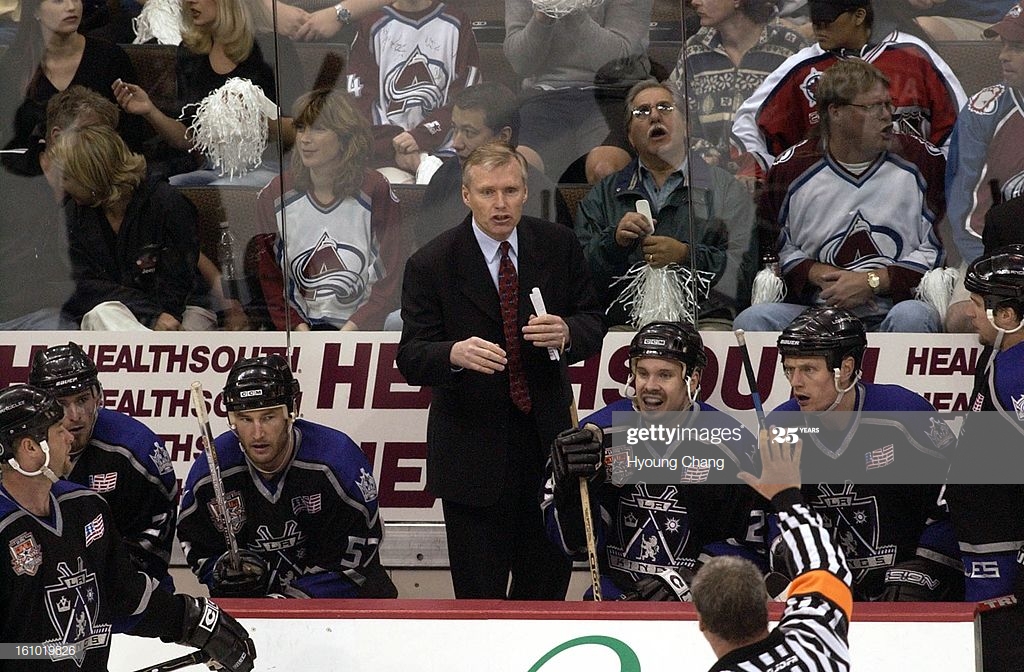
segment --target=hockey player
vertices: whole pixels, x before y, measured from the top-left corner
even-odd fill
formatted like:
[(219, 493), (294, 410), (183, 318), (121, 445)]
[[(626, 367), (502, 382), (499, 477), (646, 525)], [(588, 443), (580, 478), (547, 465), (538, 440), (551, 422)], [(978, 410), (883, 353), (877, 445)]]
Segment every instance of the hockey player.
[(395, 598), (398, 592), (379, 562), (379, 545), (383, 535), (372, 469), (357, 444), (341, 432), (297, 418), (299, 387), (283, 357), (271, 356), (239, 360), (230, 371), (222, 396), (231, 430), (217, 437), (215, 442), (225, 493), (228, 522), (238, 542), (242, 562), (238, 570), (232, 568), (223, 533), (224, 523), (216, 506), (210, 468), (205, 453), (197, 459), (190, 470), (183, 493), (178, 534), (191, 569), (213, 596), (251, 597), (264, 596), (341, 598), (354, 597)]
[(735, 670), (774, 672), (785, 669), (813, 672), (844, 672), (850, 669), (848, 634), (853, 603), (850, 587), (851, 574), (843, 553), (830, 536), (820, 515), (803, 501), (800, 488), (800, 460), (802, 442), (793, 446), (768, 441), (767, 433), (762, 431), (759, 438), (762, 475), (758, 480), (748, 473), (740, 476), (778, 511), (781, 541), (795, 577), (789, 588), (785, 609), (777, 627), (769, 633), (768, 626), (767, 594), (758, 567), (739, 558), (719, 557), (709, 560), (698, 573), (693, 583), (692, 593), (701, 631), (719, 659), (711, 672)]
[(178, 490), (172, 462), (161, 440), (142, 423), (124, 414), (103, 407), (103, 394), (95, 364), (77, 343), (69, 343), (36, 352), (29, 375), (29, 383), (53, 394), (64, 409), (64, 426), (73, 436), (69, 481), (85, 486), (102, 496), (110, 507), (114, 522), (136, 567), (158, 581), (164, 590), (173, 591), (173, 583), (167, 571), (177, 518), (176, 505)]
[[(738, 545), (724, 542), (747, 531), (754, 495), (737, 481), (737, 473), (751, 469), (755, 443), (748, 431), (728, 415), (698, 400), (701, 376), (707, 360), (700, 334), (691, 325), (678, 322), (658, 322), (645, 325), (630, 342), (629, 361), (636, 394), (610, 405), (586, 418), (582, 427), (563, 431), (553, 442), (543, 505), (549, 537), (569, 555), (584, 553), (585, 545), (578, 479), (589, 478), (595, 518), (606, 523), (597, 533), (605, 552), (600, 554), (603, 599), (688, 599), (688, 589), (670, 590), (671, 585), (685, 586), (703, 552), (712, 553), (742, 553)], [(652, 426), (660, 421), (710, 436), (730, 437), (723, 441), (687, 440), (651, 447), (651, 455), (678, 459), (673, 482), (614, 484), (617, 469), (627, 469), (626, 455), (613, 446), (613, 436), (628, 428), (611, 426), (615, 412), (640, 413), (644, 424)], [(636, 457), (646, 456), (642, 443), (633, 453)]]
[(52, 394), (27, 384), (0, 391), (0, 545), (8, 547), (7, 560), (0, 565), (0, 630), (5, 641), (39, 644), (49, 654), (46, 659), (0, 660), (0, 671), (105, 672), (111, 640), (111, 619), (133, 615), (142, 617), (132, 633), (205, 649), (213, 660), (232, 672), (252, 671), (255, 648), (244, 627), (210, 600), (158, 591), (155, 580), (133, 567), (106, 502), (97, 493), (59, 478), (69, 472), (73, 435), (63, 426), (64, 410)]
[(968, 100), (959, 81), (947, 64), (923, 41), (908, 34), (874, 25), (874, 11), (871, 0), (809, 0), (808, 5), (817, 43), (790, 57), (766, 79), (736, 113), (732, 129), (733, 141), (741, 153), (749, 153), (751, 158), (743, 173), (763, 175), (776, 156), (811, 135), (825, 113), (816, 103), (816, 88), (822, 73), (842, 59), (863, 59), (885, 73), (891, 83), (890, 92), (893, 98), (893, 120), (900, 132), (912, 134), (938, 147), (946, 147), (958, 112)]
[[(955, 444), (955, 436), (923, 397), (900, 386), (862, 383), (860, 367), (867, 341), (863, 323), (847, 311), (826, 307), (808, 308), (783, 330), (777, 341), (784, 372), (792, 387), (793, 397), (775, 409), (766, 419), (766, 427), (790, 428), (798, 417), (800, 430), (811, 429), (806, 435), (796, 434), (807, 443), (803, 458), (803, 473), (829, 476), (831, 483), (806, 484), (803, 489), (806, 501), (825, 518), (837, 544), (841, 545), (854, 576), (854, 593), (858, 599), (904, 601), (961, 599), (960, 568), (948, 518), (936, 502), (948, 467), (946, 454)], [(858, 484), (858, 475), (882, 476), (881, 468), (912, 474), (917, 485)]]
[(1024, 433), (1024, 245), (1011, 245), (981, 257), (968, 267), (965, 283), (974, 307), (974, 325), (986, 350), (978, 362), (971, 409), (962, 426), (957, 451), (952, 461), (946, 495), (963, 559), (967, 600), (978, 601), (1015, 592), (1024, 596), (1024, 521), (1019, 513), (1024, 497), (1024, 486), (1018, 484), (978, 485), (992, 482), (982, 470), (1005, 469), (1015, 463)]

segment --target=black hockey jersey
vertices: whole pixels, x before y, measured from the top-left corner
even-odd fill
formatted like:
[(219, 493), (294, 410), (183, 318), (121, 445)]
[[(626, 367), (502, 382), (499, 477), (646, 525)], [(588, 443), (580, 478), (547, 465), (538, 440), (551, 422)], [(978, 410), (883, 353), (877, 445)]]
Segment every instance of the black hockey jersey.
[(0, 660), (0, 672), (43, 670), (51, 672), (105, 672), (112, 632), (111, 623), (114, 618), (146, 612), (165, 624), (168, 635), (183, 618), (183, 600), (157, 589), (153, 579), (134, 569), (116, 530), (109, 507), (101, 497), (87, 489), (62, 480), (51, 488), (51, 514), (46, 521), (26, 511), (0, 485), (0, 543), (8, 549), (0, 569), (0, 641), (52, 645), (57, 655), (51, 660)]
[[(383, 536), (372, 469), (358, 446), (344, 433), (299, 419), (293, 425), (295, 452), (290, 464), (277, 476), (267, 481), (247, 461), (237, 437), (229, 431), (219, 436), (215, 443), (224, 484), (229, 523), (240, 548), (262, 555), (272, 573), (269, 593), (292, 597), (375, 598), (395, 597), (398, 592), (379, 562), (379, 546)], [(193, 464), (183, 491), (178, 532), (189, 565), (201, 582), (210, 586), (215, 561), (227, 550), (222, 531), (224, 523), (216, 509), (208, 462), (204, 452)]]
[[(857, 599), (878, 599), (883, 591), (886, 570), (921, 553), (944, 564), (956, 564), (956, 560), (947, 556), (953, 544), (943, 542), (942, 535), (928, 535), (926, 550), (920, 547), (927, 526), (937, 524), (947, 517), (937, 502), (948, 464), (943, 451), (952, 451), (956, 437), (935, 413), (936, 425), (929, 420), (934, 409), (923, 397), (897, 385), (859, 384), (855, 387), (856, 400), (849, 427), (840, 431), (831, 431), (821, 423), (821, 416), (799, 413), (802, 427), (819, 431), (797, 434), (804, 444), (801, 461), (801, 473), (834, 478), (830, 483), (805, 483), (802, 488), (804, 498), (821, 516), (845, 556), (854, 578), (853, 585)], [(858, 482), (867, 472), (904, 467), (920, 476), (916, 485), (895, 485)], [(766, 426), (790, 427), (800, 408), (793, 398), (776, 408), (766, 419)], [(940, 527), (945, 533), (948, 537), (952, 530)]]
[[(741, 544), (750, 528), (751, 513), (755, 500), (768, 504), (737, 478), (739, 471), (754, 471), (751, 455), (757, 450), (754, 438), (735, 419), (700, 401), (688, 415), (688, 427), (736, 429), (740, 439), (723, 443), (689, 441), (678, 444), (671, 454), (677, 458), (678, 476), (671, 484), (660, 478), (655, 482), (617, 486), (619, 465), (612, 444), (621, 427), (613, 427), (612, 412), (633, 412), (631, 401), (625, 399), (612, 404), (584, 419), (605, 429), (605, 444), (608, 481), (591, 490), (592, 510), (604, 522), (596, 528), (604, 598), (613, 599), (632, 589), (636, 580), (667, 568), (694, 570), (702, 553), (750, 555)], [(568, 554), (576, 557), (586, 552), (580, 498), (556, 496), (550, 462), (542, 505), (549, 538)], [(688, 464), (720, 464), (712, 482), (708, 483), (710, 468), (685, 466), (684, 455), (693, 458)]]

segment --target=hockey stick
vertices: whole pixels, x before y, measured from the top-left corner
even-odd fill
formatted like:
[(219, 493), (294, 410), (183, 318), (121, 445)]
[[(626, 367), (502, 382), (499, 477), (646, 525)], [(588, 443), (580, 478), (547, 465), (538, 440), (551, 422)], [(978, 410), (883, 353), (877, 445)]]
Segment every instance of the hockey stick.
[(210, 660), (210, 656), (205, 651), (199, 650), (183, 656), (137, 670), (136, 672), (171, 672), (189, 666), (206, 663)]
[[(594, 601), (602, 601), (602, 593), (596, 545), (596, 539), (593, 515), (590, 501), (588, 481), (586, 477), (579, 477), (579, 484), (582, 512), (587, 549), (588, 563), (591, 575), (593, 597)], [(578, 411), (574, 395), (570, 407), (571, 418), (573, 427), (579, 427)]]
[(223, 527), (223, 533), (229, 554), (229, 561), (232, 569), (236, 570), (240, 569), (240, 562), (237, 541), (231, 526), (222, 477), (219, 466), (219, 461), (214, 446), (214, 442), (202, 390), (202, 384), (198, 381), (194, 381), (191, 386), (192, 403), (199, 423), (209, 465), (211, 480), (213, 485), (216, 507), (219, 511)]
[(766, 429), (765, 420), (765, 416), (750, 357), (745, 338), (745, 333), (743, 329), (737, 329), (734, 333), (741, 351), (744, 371), (746, 376), (759, 426), (760, 429)]

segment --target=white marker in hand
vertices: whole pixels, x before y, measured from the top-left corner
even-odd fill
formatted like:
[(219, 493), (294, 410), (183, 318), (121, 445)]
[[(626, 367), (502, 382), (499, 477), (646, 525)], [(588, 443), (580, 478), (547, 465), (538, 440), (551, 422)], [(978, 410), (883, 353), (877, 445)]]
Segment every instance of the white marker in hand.
[[(547, 313), (542, 295), (538, 287), (534, 287), (529, 295), (534, 309), (534, 313), (538, 316), (546, 315)], [(560, 361), (560, 354), (558, 349), (553, 347), (548, 348), (549, 359), (552, 361)]]
[(653, 216), (649, 202), (645, 199), (636, 200), (635, 206), (636, 212), (645, 217), (650, 228), (647, 235), (653, 232)]

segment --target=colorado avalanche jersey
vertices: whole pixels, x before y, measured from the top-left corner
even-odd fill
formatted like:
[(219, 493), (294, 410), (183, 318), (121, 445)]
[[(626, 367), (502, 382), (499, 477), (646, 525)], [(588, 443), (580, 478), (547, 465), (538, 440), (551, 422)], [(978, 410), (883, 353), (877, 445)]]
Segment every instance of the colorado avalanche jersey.
[[(372, 469), (357, 445), (344, 433), (299, 419), (293, 425), (295, 454), (283, 472), (267, 480), (248, 463), (236, 435), (228, 431), (215, 440), (225, 490), (228, 522), (240, 546), (264, 558), (271, 572), (269, 593), (295, 597), (345, 598), (350, 597), (396, 597), (397, 591), (379, 562), (379, 547), (383, 534)], [(178, 533), (189, 565), (200, 581), (210, 586), (215, 562), (227, 550), (223, 534), (223, 521), (215, 504), (209, 468), (205, 453), (194, 462), (184, 487)]]
[(167, 570), (176, 526), (178, 489), (172, 463), (162, 441), (145, 425), (125, 414), (100, 408), (90, 443), (76, 459), (67, 480), (87, 487), (102, 496), (110, 507), (115, 525), (136, 565), (170, 590), (174, 588)]
[(973, 96), (958, 117), (951, 141), (946, 180), (948, 215), (961, 256), (969, 263), (983, 253), (982, 235), (986, 213), (994, 205), (989, 182), (994, 179), (1006, 198), (1024, 193), (1024, 149), (1020, 145), (1020, 138), (1024, 137), (1024, 97), (1019, 90), (1001, 84), (984, 89)]
[(818, 288), (808, 282), (808, 272), (815, 262), (861, 272), (882, 267), (888, 267), (893, 301), (909, 299), (924, 273), (942, 264), (945, 255), (936, 229), (945, 209), (943, 186), (945, 163), (941, 153), (934, 147), (911, 136), (896, 133), (890, 150), (884, 152), (862, 173), (855, 176), (813, 141), (806, 141), (784, 152), (772, 167), (759, 203), (759, 218), (779, 228), (779, 260), (793, 301), (813, 305)]
[[(278, 235), (258, 236), (260, 276), (270, 315), (279, 329), (285, 329), (285, 311), (292, 311), (291, 325), (302, 322), (315, 326), (343, 327), (350, 319), (362, 329), (380, 329), (388, 313), (397, 308), (401, 277), (402, 249), (398, 201), (385, 178), (375, 171), (367, 170), (358, 195), (322, 205), (310, 193), (289, 188), (279, 197), (279, 178), (260, 194), (258, 206), (262, 222), (278, 231)], [(288, 224), (286, 236), (283, 232), (285, 218)]]
[(168, 635), (183, 619), (182, 599), (156, 589), (156, 581), (134, 568), (119, 538), (109, 507), (99, 495), (76, 484), (60, 481), (52, 486), (50, 497), (51, 515), (44, 520), (23, 509), (4, 488), (0, 485), (0, 543), (8, 549), (0, 570), (0, 632), (5, 642), (37, 643), (57, 646), (52, 660), (0, 660), (0, 672), (43, 670), (51, 672), (106, 672), (113, 618), (145, 613), (166, 624)]
[[(425, 11), (404, 13), (389, 5), (362, 20), (352, 48), (347, 77), (347, 88), (375, 126), (391, 126), (408, 131), (414, 136), (421, 150), (431, 152), (450, 147), (450, 99), (456, 92), (473, 84), (478, 78), (479, 56), (470, 21), (463, 11), (440, 2), (434, 2)], [(389, 143), (375, 148), (376, 153), (389, 150)]]
[(1018, 463), (1021, 447), (1024, 443), (1024, 342), (997, 353), (992, 367), (984, 366), (984, 356), (978, 364), (971, 411), (961, 427), (957, 451), (952, 461), (946, 495), (963, 559), (967, 600), (977, 602), (1024, 589), (1024, 518), (1019, 514), (1024, 497), (1024, 485), (1010, 483), (986, 485), (964, 484), (976, 467), (991, 470), (993, 465), (1012, 465)]
[[(599, 556), (606, 599), (613, 599), (631, 590), (636, 580), (667, 568), (693, 570), (701, 555), (735, 554), (746, 555), (743, 543), (748, 533), (755, 500), (767, 504), (737, 478), (739, 471), (754, 471), (752, 456), (756, 451), (756, 443), (748, 431), (733, 418), (700, 401), (688, 416), (688, 428), (733, 428), (741, 439), (717, 444), (686, 440), (669, 450), (674, 457), (692, 456), (691, 464), (720, 464), (724, 467), (711, 478), (708, 467), (679, 465), (678, 482), (614, 485), (617, 470), (630, 468), (614, 457), (612, 445), (620, 428), (612, 427), (612, 412), (633, 412), (631, 401), (624, 398), (583, 419), (605, 429), (606, 464), (610, 461), (606, 482), (591, 491), (595, 517), (600, 512), (601, 525), (597, 525)], [(586, 553), (581, 508), (578, 496), (564, 498), (555, 492), (550, 463), (542, 505), (549, 538), (572, 557)]]
[(806, 47), (788, 59), (765, 80), (737, 111), (732, 129), (733, 142), (741, 153), (751, 153), (763, 172), (785, 149), (805, 140), (820, 121), (820, 111), (816, 106), (815, 91), (821, 75), (841, 58), (859, 58), (872, 64), (888, 77), (894, 106), (894, 122), (898, 131), (915, 135), (938, 147), (946, 146), (958, 113), (967, 100), (961, 84), (947, 64), (924, 42), (908, 34), (894, 31), (876, 43), (869, 43), (858, 53), (824, 51), (818, 44)]
[[(957, 438), (924, 398), (898, 385), (858, 384), (850, 394), (856, 394), (855, 409), (849, 414), (851, 425), (841, 430), (830, 430), (817, 415), (801, 414), (802, 425), (818, 431), (799, 435), (804, 444), (801, 459), (801, 473), (835, 474), (832, 483), (808, 483), (802, 487), (804, 498), (823, 518), (837, 545), (842, 549), (854, 577), (854, 592), (858, 599), (877, 599), (883, 591), (886, 569), (919, 555), (948, 566), (957, 564), (957, 559), (948, 555), (953, 548), (947, 514), (937, 502), (948, 466), (947, 455), (953, 452)], [(923, 484), (898, 485), (858, 483), (858, 475), (896, 467), (914, 472)], [(795, 398), (777, 407), (766, 419), (766, 426), (792, 426), (792, 416), (801, 412)], [(924, 534), (929, 526), (938, 527)], [(908, 413), (892, 415), (895, 410)]]

